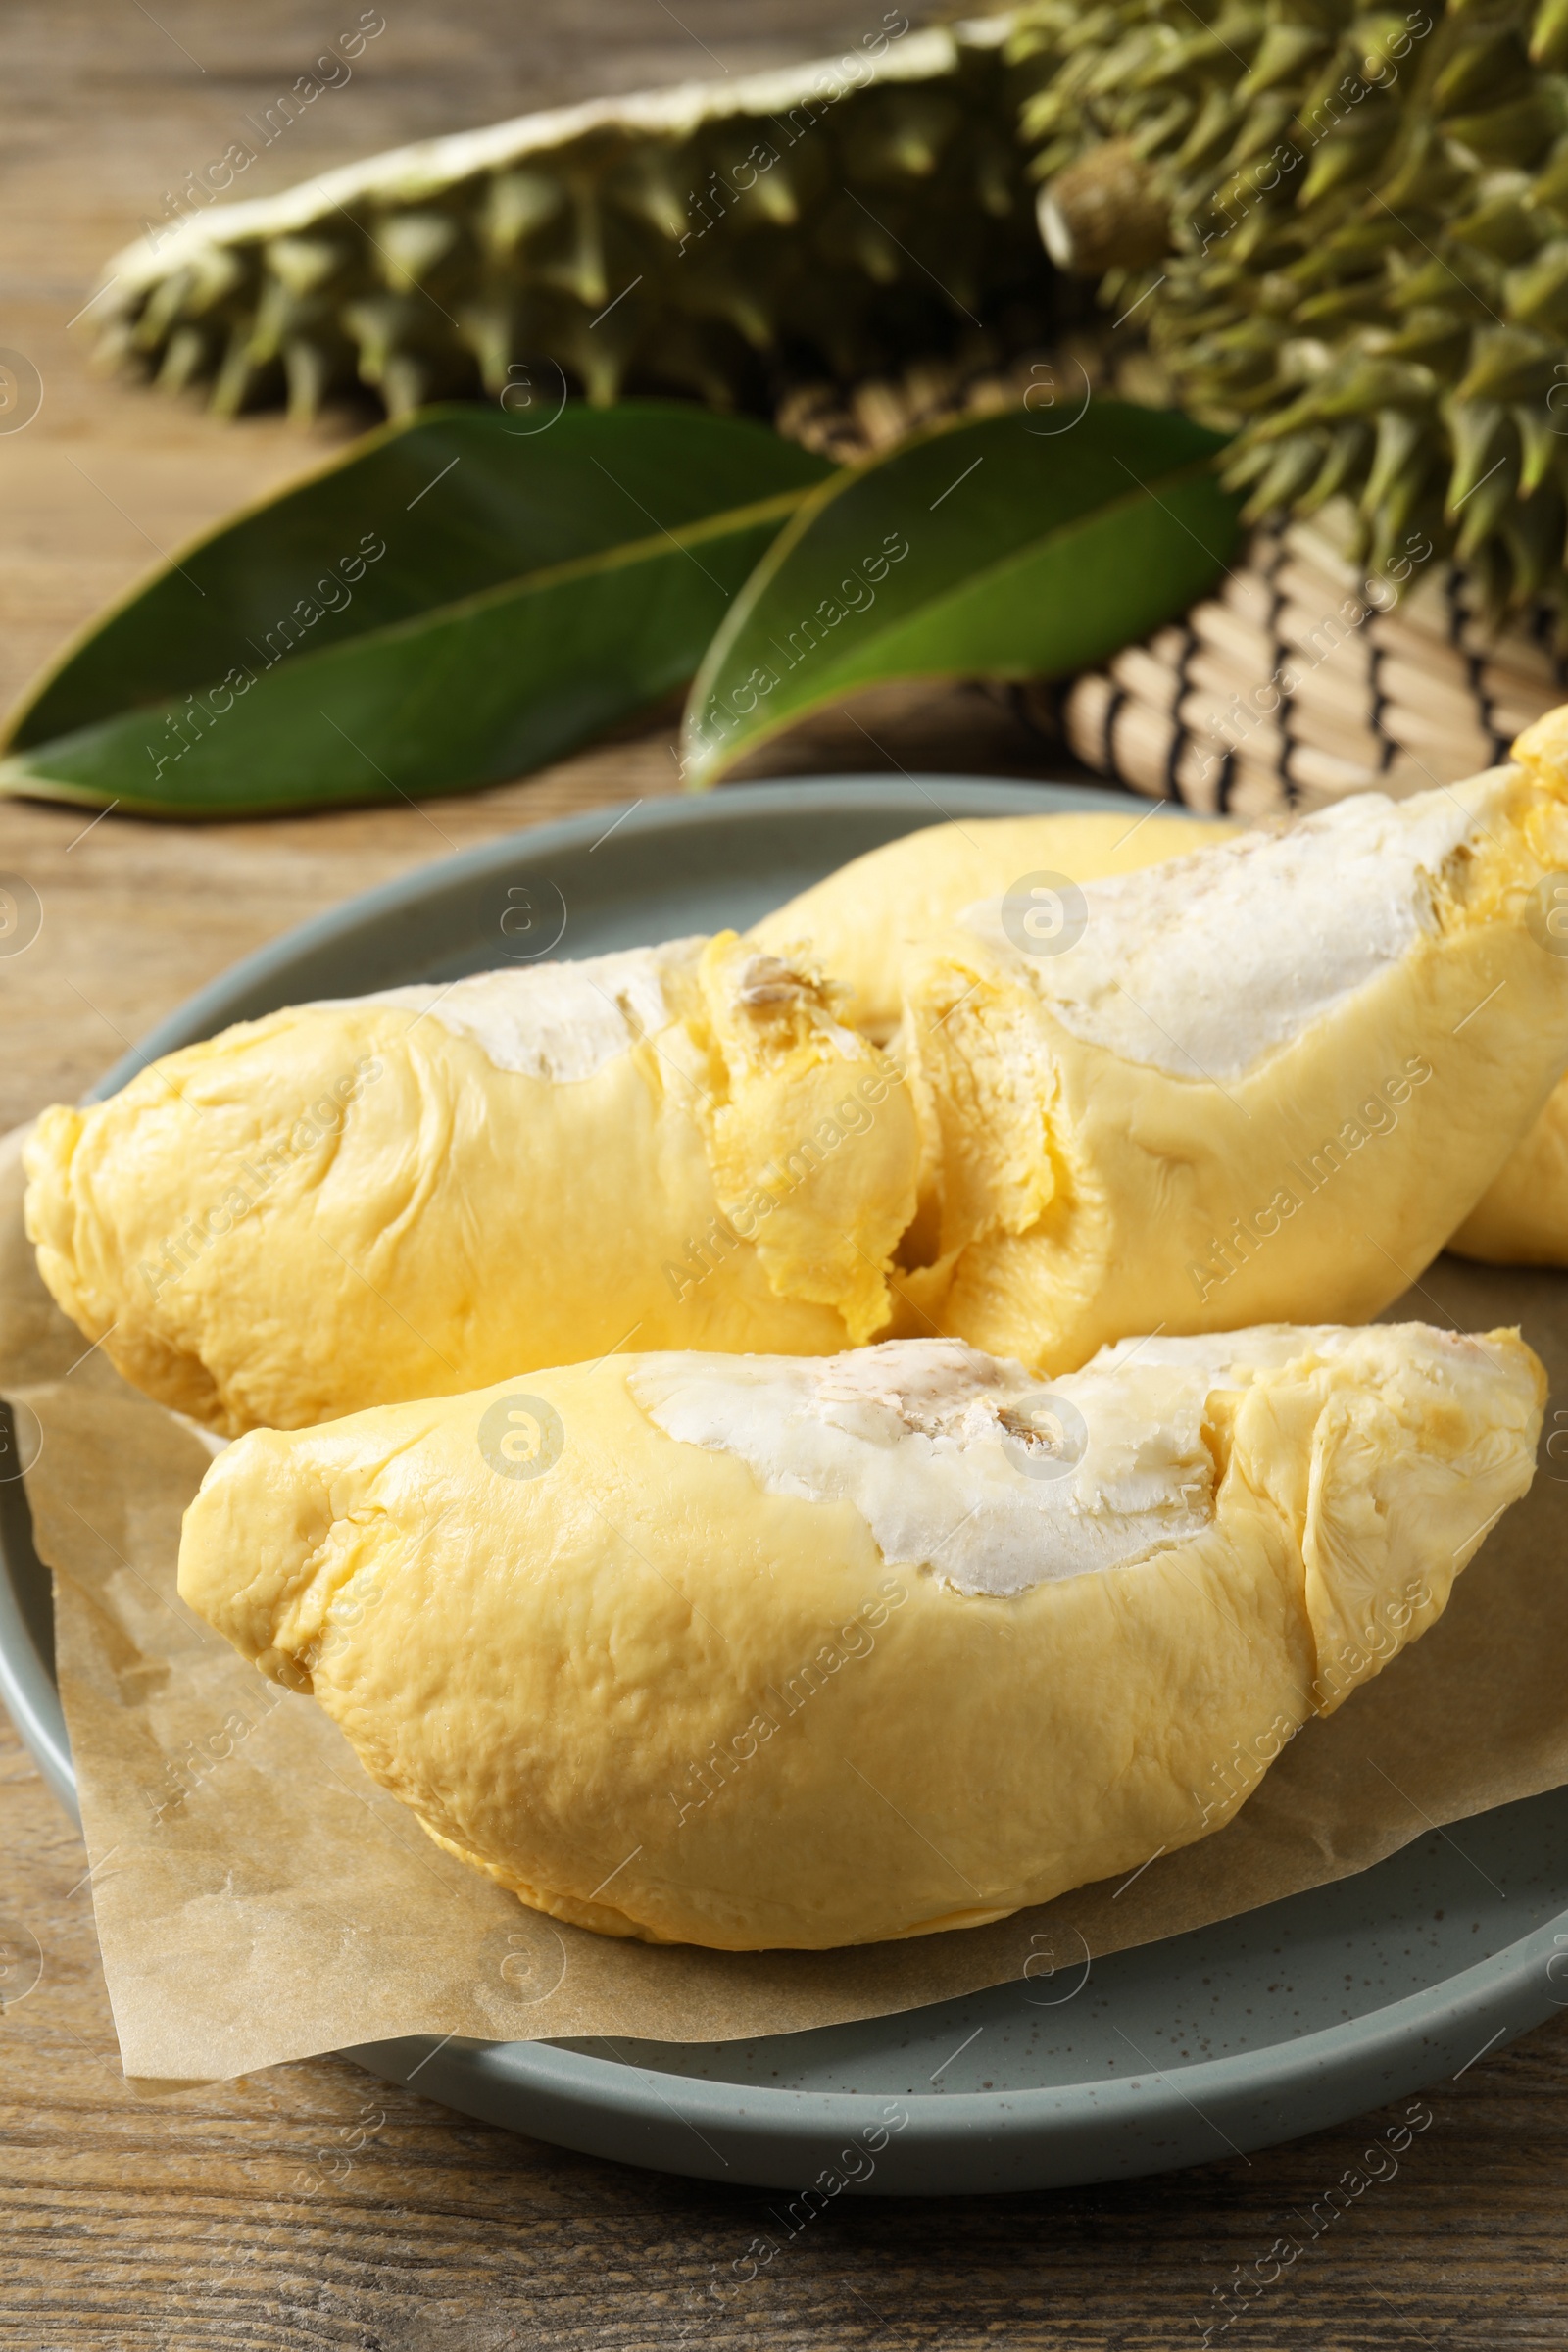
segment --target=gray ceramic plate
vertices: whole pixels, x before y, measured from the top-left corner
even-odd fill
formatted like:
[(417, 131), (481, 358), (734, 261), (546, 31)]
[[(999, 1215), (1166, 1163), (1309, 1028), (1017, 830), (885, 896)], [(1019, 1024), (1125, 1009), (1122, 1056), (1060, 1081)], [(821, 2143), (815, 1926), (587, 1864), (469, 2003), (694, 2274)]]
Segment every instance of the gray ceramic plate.
[[(744, 2044), (484, 2044), (407, 2039), (349, 2051), (364, 2066), (475, 2115), (577, 2149), (721, 2180), (799, 2191), (826, 2174), (822, 2192), (958, 2192), (1084, 2182), (1200, 2162), (1307, 2132), (1456, 2072), (1567, 2000), (1568, 1788), (1428, 1836), (1361, 1876), (1163, 1943), (924, 2010)], [(144, 1059), (287, 1003), (470, 971), (527, 952), (579, 955), (749, 921), (855, 855), (941, 817), (1126, 805), (1130, 822), (1149, 806), (1107, 792), (934, 777), (888, 782), (846, 777), (727, 790), (710, 801), (646, 804), (618, 819), (604, 811), (497, 842), (369, 894), (248, 959), (167, 1021), (96, 1092), (114, 1092)], [(0, 1483), (0, 1695), (64, 1802), (74, 1803), (70, 1754), (53, 1678), (48, 1578), (34, 1558), (21, 1487)], [(1465, 1271), (1455, 1312), (1490, 1323), (1516, 1319), (1515, 1278)]]

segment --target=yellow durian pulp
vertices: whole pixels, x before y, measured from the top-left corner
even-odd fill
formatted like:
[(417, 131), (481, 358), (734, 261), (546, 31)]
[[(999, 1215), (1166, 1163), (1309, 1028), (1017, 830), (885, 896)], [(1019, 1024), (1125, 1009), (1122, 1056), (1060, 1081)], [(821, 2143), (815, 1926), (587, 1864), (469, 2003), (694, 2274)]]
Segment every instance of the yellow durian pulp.
[[(1374, 1314), (1402, 1292), (1494, 1185), (1568, 1063), (1568, 961), (1542, 921), (1542, 893), (1568, 863), (1564, 722), (1551, 717), (1521, 740), (1517, 764), (1399, 805), (1361, 795), (1275, 838), (1104, 813), (962, 824), (894, 844), (764, 921), (759, 931), (285, 1010), (156, 1062), (107, 1103), (46, 1111), (28, 1148), (27, 1224), (52, 1295), (137, 1386), (220, 1432), (295, 1426), (629, 1347), (824, 1353), (874, 1339), (949, 1333), (1054, 1372), (1126, 1333)], [(1353, 907), (1322, 885), (1341, 858), (1361, 892)], [(1262, 1004), (1279, 1016), (1242, 1053)], [(1004, 875), (1000, 904), (970, 909)]]
[(281, 1011), (163, 1058), (104, 1103), (46, 1110), (26, 1151), (28, 1231), (52, 1294), (131, 1382), (221, 1433), (320, 1421), (369, 1403), (450, 1393), (545, 1362), (590, 1358), (624, 1344), (827, 1352), (867, 1338), (888, 1316), (885, 1269), (914, 1206), (916, 1136), (907, 1088), (887, 1055), (842, 1023), (816, 984), (730, 934), (709, 941)]
[(375, 1777), (450, 1850), (554, 1917), (612, 1934), (727, 1948), (824, 1947), (980, 1924), (1187, 1844), (1231, 1817), (1298, 1728), (1332, 1709), (1438, 1617), (1487, 1527), (1529, 1485), (1545, 1385), (1540, 1364), (1512, 1332), (1472, 1339), (1413, 1325), (1129, 1342), (1040, 1399), (1026, 1371), (950, 1342), (900, 1342), (821, 1361), (683, 1353), (619, 1356), (427, 1402), (387, 1405), (311, 1431), (256, 1431), (219, 1456), (184, 1520), (179, 1592), (266, 1674), (318, 1700)]
[(1568, 821), (1558, 767), (1533, 760), (1396, 804), (1369, 795), (1343, 803), (1277, 837), (1250, 836), (1148, 872), (1087, 886), (1080, 942), (1034, 952), (1004, 905), (908, 953), (901, 1044), (937, 1131), (934, 1197), (922, 1228), (923, 1257), (902, 1285), (937, 1329), (1056, 1371), (1081, 1363), (1106, 1342), (1143, 1327), (1194, 1332), (1332, 1313), (1355, 1321), (1374, 1316), (1416, 1280), (1538, 1118), (1568, 1061), (1568, 962), (1541, 937), (1542, 892), (1568, 858)]
[(1094, 810), (957, 820), (925, 827), (861, 856), (755, 924), (751, 936), (777, 954), (804, 949), (846, 989), (844, 1017), (875, 1037), (890, 1038), (901, 1017), (903, 955), (906, 947), (947, 929), (970, 904), (1001, 896), (1023, 878), (1044, 870), (1081, 883), (1142, 869), (1238, 836), (1245, 828), (1225, 820), (1197, 820), (1151, 810), (1145, 815)]
[[(875, 1038), (890, 1040), (901, 1018), (903, 961), (906, 949), (947, 929), (975, 902), (1001, 898), (1032, 874), (1057, 874), (1082, 884), (1141, 869), (1242, 835), (1246, 828), (1229, 820), (1074, 811), (1004, 818), (970, 818), (930, 825), (858, 858), (754, 925), (753, 936), (778, 953), (808, 951), (847, 988), (846, 1016)], [(1568, 1266), (1568, 1081), (1562, 1082), (1472, 1211), (1448, 1238), (1448, 1249), (1488, 1262)]]

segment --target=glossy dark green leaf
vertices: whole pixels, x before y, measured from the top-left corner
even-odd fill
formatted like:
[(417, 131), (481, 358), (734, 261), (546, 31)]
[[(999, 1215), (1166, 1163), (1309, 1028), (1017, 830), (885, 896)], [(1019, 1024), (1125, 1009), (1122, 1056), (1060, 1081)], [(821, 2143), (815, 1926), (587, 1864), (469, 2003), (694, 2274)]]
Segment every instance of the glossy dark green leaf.
[(1054, 412), (1019, 411), (940, 429), (824, 484), (807, 499), (732, 605), (694, 683), (687, 707), (683, 772), (694, 789), (711, 784), (744, 754), (809, 711), (856, 690), (904, 676), (1061, 676), (1102, 661), (1186, 610), (1221, 573), (1236, 546), (1241, 500), (1221, 489), (1211, 464), (1224, 439), (1179, 415), (1096, 398), (1064, 428)]
[(182, 551), (74, 646), (11, 722), (0, 789), (165, 814), (229, 816), (455, 792), (513, 776), (561, 754), (662, 697), (689, 679), (730, 601), (803, 496), (831, 472), (826, 463), (757, 424), (672, 404), (628, 403), (608, 412), (568, 406), (547, 429), (529, 432), (507, 414), (455, 405), (381, 430), (315, 476)]

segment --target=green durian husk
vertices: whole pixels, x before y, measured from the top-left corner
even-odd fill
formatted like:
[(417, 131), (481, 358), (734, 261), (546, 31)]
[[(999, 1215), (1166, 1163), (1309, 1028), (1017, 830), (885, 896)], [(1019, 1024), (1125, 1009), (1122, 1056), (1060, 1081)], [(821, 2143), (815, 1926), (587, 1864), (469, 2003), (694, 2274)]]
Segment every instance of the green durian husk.
[[(1383, 10), (1326, 0), (1027, 0), (1011, 14), (884, 38), (876, 55), (559, 111), (395, 152), (263, 203), (214, 206), (116, 257), (102, 304), (106, 356), (179, 391), (201, 386), (223, 414), (282, 398), (302, 416), (342, 393), (369, 393), (395, 415), (436, 396), (506, 397), (517, 370), (551, 368), (594, 402), (653, 391), (773, 414), (792, 386), (825, 378), (845, 387), (984, 341), (993, 355), (1062, 341), (1100, 302), (1115, 378), (1132, 363), (1152, 391), (1238, 436), (1226, 465), (1256, 514), (1304, 514), (1336, 495), (1361, 515), (1366, 549), (1399, 549), (1400, 533), (1473, 564), (1497, 612), (1539, 596), (1565, 604), (1560, 484), (1568, 478), (1568, 0), (1430, 0)], [(1475, 412), (1495, 408), (1504, 420), (1484, 486), (1474, 474)]]
[(844, 382), (953, 349), (984, 328), (996, 349), (1021, 348), (1093, 310), (1091, 296), (1053, 269), (1036, 233), (1029, 149), (1015, 135), (1019, 102), (1033, 82), (1007, 51), (1010, 19), (872, 34), (840, 56), (786, 71), (563, 109), (394, 151), (263, 201), (187, 206), (108, 264), (99, 309), (106, 358), (184, 388), (201, 383), (221, 414), (285, 399), (300, 416), (342, 394), (369, 395), (395, 416), (437, 396), (503, 399), (524, 369), (603, 404), (634, 392), (694, 396), (711, 405), (770, 412), (790, 383), (829, 374)]
[[(1086, 21), (1074, 0), (1026, 0), (1009, 46), (1042, 86), (1022, 104), (1025, 134), (1049, 122), (1035, 159), (1046, 187), (1112, 141), (1139, 154), (1170, 225), (1158, 291), (1145, 308), (1152, 351), (1184, 408), (1239, 436), (1227, 456), (1227, 475), (1250, 491), (1249, 514), (1301, 515), (1336, 492), (1356, 503), (1368, 555), (1431, 533), (1434, 555), (1472, 565), (1494, 612), (1565, 597), (1562, 481), (1568, 461), (1568, 0), (1444, 0), (1379, 15), (1334, 0), (1105, 0)], [(1223, 152), (1194, 124), (1233, 124)], [(1189, 106), (1181, 123), (1165, 119), (1173, 85)], [(1099, 296), (1120, 307), (1124, 290), (1107, 276)], [(1269, 371), (1269, 351), (1292, 359)]]

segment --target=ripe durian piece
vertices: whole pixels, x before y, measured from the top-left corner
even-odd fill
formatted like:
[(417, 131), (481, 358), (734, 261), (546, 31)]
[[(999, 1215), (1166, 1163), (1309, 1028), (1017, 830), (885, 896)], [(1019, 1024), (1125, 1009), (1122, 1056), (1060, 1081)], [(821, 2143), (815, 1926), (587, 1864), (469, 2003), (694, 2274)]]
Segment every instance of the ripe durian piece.
[(1568, 1266), (1568, 1084), (1567, 1080), (1554, 1091), (1543, 1112), (1475, 1207), (1449, 1239), (1448, 1248), (1459, 1254), (1491, 1264)]
[(1057, 813), (952, 821), (903, 836), (850, 862), (753, 926), (752, 937), (780, 956), (803, 951), (844, 986), (843, 1018), (880, 1040), (892, 1036), (902, 1013), (901, 974), (904, 946), (946, 929), (975, 901), (1000, 896), (1022, 877), (1048, 872), (1079, 882), (1135, 871), (1234, 836), (1241, 828), (1223, 821), (1202, 822), (1172, 816), (1072, 811)]
[(1360, 795), (1273, 837), (1252, 834), (1161, 866), (1040, 898), (1031, 879), (941, 941), (909, 951), (901, 1054), (912, 1067), (940, 1141), (933, 1155), (938, 1216), (922, 1218), (923, 1264), (900, 1285), (938, 1329), (1052, 1371), (1068, 1370), (1130, 1330), (1201, 1331), (1327, 1311), (1348, 1321), (1372, 1317), (1417, 1278), (1533, 1125), (1568, 1062), (1568, 960), (1540, 942), (1541, 892), (1568, 861), (1568, 794), (1549, 720), (1520, 740), (1520, 763), (1399, 804)]
[(1560, 603), (1568, 493), (1568, 19), (1557, 0), (1441, 1), (1370, 14), (1336, 0), (1115, 0), (1086, 13), (1072, 0), (1031, 0), (1016, 20), (1011, 52), (1038, 79), (1022, 118), (1041, 184), (1042, 230), (1056, 264), (1100, 278), (1102, 301), (1144, 321), (1173, 401), (1239, 435), (1228, 458), (1229, 480), (1251, 490), (1250, 514), (1312, 512), (1333, 494), (1359, 510), (1360, 555), (1378, 568), (1424, 537), (1476, 571), (1494, 615), (1543, 595)]
[[(894, 1037), (902, 1011), (900, 981), (905, 948), (946, 930), (972, 902), (1000, 898), (1022, 882), (1066, 878), (1080, 885), (1162, 862), (1243, 832), (1237, 824), (1153, 815), (1132, 820), (1094, 811), (1006, 818), (971, 818), (924, 828), (862, 856), (757, 924), (752, 936), (780, 955), (808, 952), (846, 986), (845, 1018), (884, 1043)], [(1485, 1195), (1447, 1242), (1449, 1250), (1490, 1262), (1568, 1265), (1568, 1083), (1563, 1079)], [(1563, 884), (1562, 903), (1538, 908), (1539, 940), (1568, 953), (1568, 884)], [(1533, 734), (1520, 740), (1527, 755), (1543, 746)]]
[(1043, 1393), (1021, 1367), (948, 1342), (899, 1342), (823, 1360), (666, 1352), (544, 1372), (472, 1395), (380, 1408), (312, 1432), (256, 1431), (216, 1460), (183, 1523), (179, 1592), (267, 1675), (323, 1705), (373, 1777), (446, 1848), (552, 1916), (608, 1934), (731, 1949), (822, 1948), (982, 1924), (1189, 1843), (1230, 1817), (1298, 1727), (1335, 1707), (1435, 1621), (1493, 1519), (1529, 1487), (1545, 1385), (1540, 1363), (1511, 1331), (1470, 1339), (1417, 1325), (1133, 1341)]
[[(1449, 1247), (1460, 1254), (1493, 1263), (1568, 1266), (1568, 1082), (1560, 1083), (1491, 1187), (1451, 1238)], [(1568, 959), (1568, 874), (1551, 876), (1534, 896), (1529, 911), (1533, 932), (1544, 955)], [(1568, 710), (1548, 713), (1515, 742), (1514, 757), (1536, 772), (1568, 771)]]
[(597, 403), (633, 391), (694, 395), (711, 406), (763, 409), (793, 375), (851, 378), (949, 348), (979, 320), (1016, 343), (1039, 337), (1062, 292), (1073, 315), (1083, 306), (1048, 264), (1036, 234), (1002, 19), (916, 31), (893, 12), (838, 59), (560, 109), (391, 151), (267, 199), (212, 205), (200, 189), (168, 200), (173, 214), (107, 265), (98, 310), (106, 361), (132, 364), (182, 385), (208, 380), (222, 414), (285, 398), (301, 416), (333, 393), (368, 387), (396, 416), (432, 398), (485, 394), (516, 409), (554, 396), (557, 368)]
[(46, 1110), (27, 1146), (26, 1226), (51, 1294), (122, 1373), (151, 1396), (229, 1437), (262, 1423), (291, 1428), (376, 1403), (443, 1394), (637, 1342), (823, 1353), (867, 1339), (889, 1318), (889, 1258), (915, 1206), (915, 1119), (900, 1067), (837, 1018), (830, 990), (732, 933), (572, 962), (531, 965), (276, 1012), (162, 1058), (106, 1102)]

